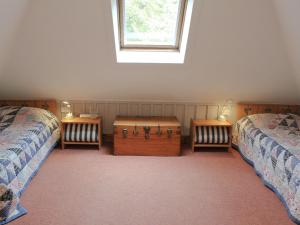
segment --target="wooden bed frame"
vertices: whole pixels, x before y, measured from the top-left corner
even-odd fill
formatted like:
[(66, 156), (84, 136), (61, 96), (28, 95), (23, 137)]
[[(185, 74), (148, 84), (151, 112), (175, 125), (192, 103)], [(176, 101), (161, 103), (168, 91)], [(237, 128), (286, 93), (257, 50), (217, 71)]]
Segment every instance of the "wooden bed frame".
[(300, 115), (300, 105), (291, 105), (271, 104), (256, 104), (248, 103), (250, 104), (245, 103), (241, 103), (237, 105), (237, 120), (238, 120), (245, 116), (254, 114), (263, 113), (291, 113), (295, 114)]
[(51, 99), (49, 100), (0, 100), (0, 107), (3, 106), (23, 106), (41, 108), (47, 110), (51, 112), (57, 116), (59, 115), (58, 111), (57, 102), (56, 100)]

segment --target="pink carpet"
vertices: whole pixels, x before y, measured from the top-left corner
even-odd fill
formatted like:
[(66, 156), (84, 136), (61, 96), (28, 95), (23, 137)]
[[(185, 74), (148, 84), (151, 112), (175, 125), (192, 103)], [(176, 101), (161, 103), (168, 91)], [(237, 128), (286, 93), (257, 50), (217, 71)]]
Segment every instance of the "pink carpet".
[(115, 156), (108, 154), (110, 147), (104, 147), (100, 152), (96, 150), (55, 150), (46, 161), (21, 198), (22, 205), (29, 210), (28, 214), (12, 222), (11, 225), (163, 225), (289, 225), (293, 224), (288, 217), (286, 209), (274, 193), (264, 186), (253, 170), (240, 156), (234, 149), (229, 152), (200, 152), (192, 154), (190, 150), (186, 150), (183, 157), (147, 157)]

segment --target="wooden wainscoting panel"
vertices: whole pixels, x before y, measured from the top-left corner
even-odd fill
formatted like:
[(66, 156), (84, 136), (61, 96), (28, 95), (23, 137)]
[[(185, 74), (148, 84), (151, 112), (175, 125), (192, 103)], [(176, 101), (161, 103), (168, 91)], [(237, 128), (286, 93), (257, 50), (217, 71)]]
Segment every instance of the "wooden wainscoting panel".
[(108, 103), (107, 105), (106, 112), (106, 121), (104, 118), (104, 130), (108, 133), (113, 133), (113, 122), (117, 115), (119, 115), (119, 104), (112, 103)]
[(152, 109), (152, 115), (155, 116), (159, 116), (163, 115), (163, 104), (153, 104)]
[(197, 105), (196, 108), (196, 118), (199, 119), (205, 119), (207, 115), (207, 106), (205, 105)]
[(141, 104), (141, 115), (144, 116), (150, 116), (152, 115), (152, 111), (151, 104)]
[(185, 116), (185, 105), (183, 104), (176, 104), (175, 109), (175, 115), (179, 121), (182, 125), (183, 128), (183, 124)]
[(163, 115), (166, 116), (174, 116), (175, 114), (175, 105), (173, 104), (165, 104), (164, 107), (164, 111)]
[(182, 126), (182, 135), (184, 136), (189, 135), (190, 119), (216, 119), (218, 115), (219, 108), (218, 104), (185, 103), (171, 102), (138, 102), (116, 101), (70, 101), (74, 115), (77, 116), (81, 113), (98, 113), (103, 119), (103, 126), (105, 134), (112, 134), (112, 125), (114, 120), (117, 115), (130, 116), (176, 116), (181, 124)]
[(101, 117), (102, 116), (106, 115), (106, 103), (99, 103), (98, 105), (97, 103), (98, 113)]
[(184, 122), (182, 124), (182, 133), (185, 134), (189, 133), (190, 122), (191, 118), (195, 118), (196, 114), (196, 105), (188, 104), (190, 105), (185, 105), (184, 120)]
[(128, 103), (120, 103), (119, 106), (119, 115), (126, 116), (127, 116), (129, 111), (129, 107)]
[(85, 106), (87, 106), (83, 103), (74, 103), (73, 105), (72, 103), (73, 115), (74, 115), (76, 116), (80, 114), (81, 113), (86, 113)]
[(98, 105), (95, 103), (91, 103), (89, 104), (84, 104), (86, 105), (85, 108), (86, 113), (91, 113), (91, 114), (99, 112), (98, 111)]
[(135, 116), (140, 115), (139, 110), (139, 104), (135, 103), (131, 103), (133, 104), (129, 104), (129, 115), (131, 116)]
[(219, 106), (217, 105), (208, 105), (207, 108), (207, 119), (216, 119), (218, 118), (219, 110)]

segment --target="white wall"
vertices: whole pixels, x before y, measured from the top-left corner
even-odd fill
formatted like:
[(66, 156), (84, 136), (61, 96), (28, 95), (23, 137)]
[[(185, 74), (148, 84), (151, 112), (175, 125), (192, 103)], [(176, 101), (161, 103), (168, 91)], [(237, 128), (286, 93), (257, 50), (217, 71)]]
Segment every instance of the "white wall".
[(280, 28), (274, 8), (273, 1), (267, 0), (199, 0), (195, 1), (186, 59), (184, 65), (117, 64), (115, 57), (110, 1), (90, 0), (31, 0), (29, 9), (23, 22), (0, 84), (0, 98), (42, 98), (103, 100), (179, 101), (206, 102), (219, 102), (229, 98), (238, 101), (292, 103), (299, 102), (300, 97), (297, 92), (297, 86), (292, 74)]
[(3, 76), (2, 70), (5, 65), (7, 58), (10, 53), (11, 48), (17, 31), (19, 27), (19, 24), (22, 18), (27, 6), (28, 0), (0, 0), (0, 78), (2, 74)]
[(280, 22), (288, 51), (289, 57), (291, 61), (292, 66), (294, 75), (298, 85), (298, 93), (300, 97), (300, 0), (275, 0), (275, 5), (277, 10), (279, 22)]

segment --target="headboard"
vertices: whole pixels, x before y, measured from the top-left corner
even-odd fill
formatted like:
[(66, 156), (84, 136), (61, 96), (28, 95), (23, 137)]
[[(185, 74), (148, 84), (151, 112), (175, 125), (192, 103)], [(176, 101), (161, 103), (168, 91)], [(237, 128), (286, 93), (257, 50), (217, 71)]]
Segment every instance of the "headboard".
[(41, 108), (47, 110), (58, 116), (58, 109), (56, 100), (0, 100), (0, 106), (23, 106)]
[(237, 105), (237, 120), (238, 120), (245, 116), (254, 114), (263, 113), (291, 113), (295, 114), (300, 115), (300, 105), (290, 105), (270, 104), (252, 104), (242, 103)]

